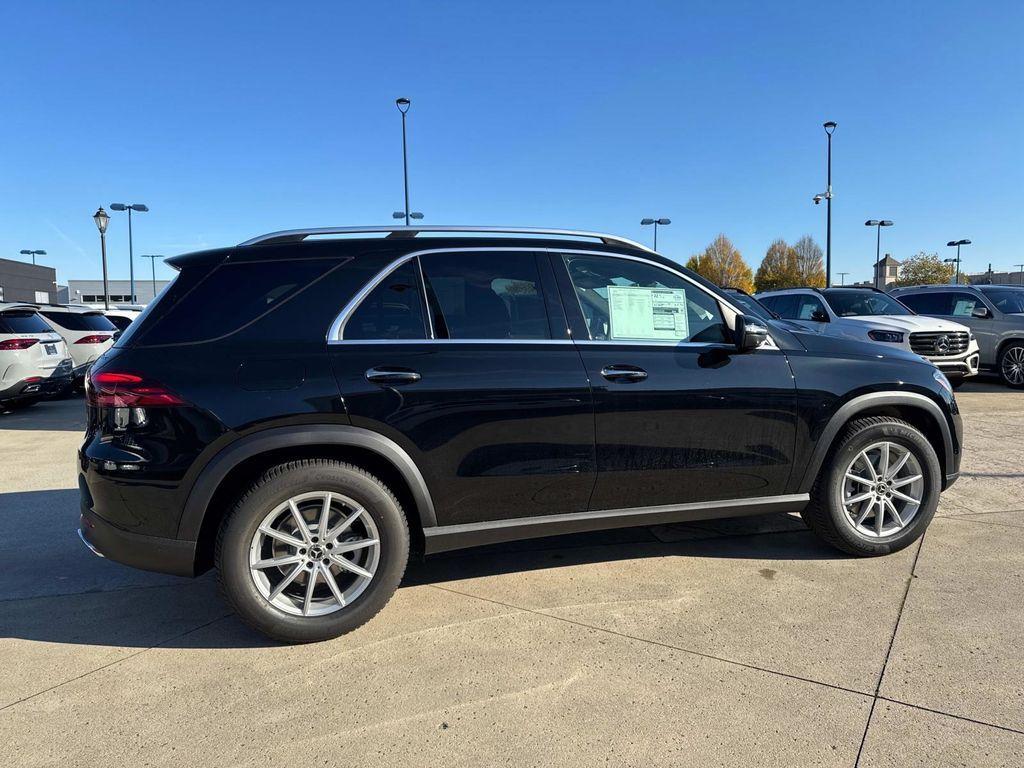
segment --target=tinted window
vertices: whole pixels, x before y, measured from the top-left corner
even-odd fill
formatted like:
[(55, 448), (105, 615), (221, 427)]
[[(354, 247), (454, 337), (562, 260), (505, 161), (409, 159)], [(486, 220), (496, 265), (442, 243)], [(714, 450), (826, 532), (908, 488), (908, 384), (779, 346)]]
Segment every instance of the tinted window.
[(424, 256), (421, 261), (430, 303), (435, 335), (439, 338), (464, 339), (550, 339), (546, 308), (540, 286), (540, 277), (535, 254), (528, 253), (487, 252), (435, 254)]
[(882, 315), (907, 315), (912, 314), (900, 302), (885, 294), (868, 290), (857, 289), (853, 290), (829, 290), (824, 293), (834, 313), (840, 317)]
[(416, 261), (412, 259), (391, 272), (363, 301), (346, 322), (342, 338), (348, 340), (391, 339), (427, 339), (418, 269)]
[(780, 317), (786, 319), (794, 319), (797, 313), (798, 297), (795, 295), (777, 295), (759, 299), (762, 303), (774, 312)]
[(956, 292), (949, 294), (951, 309), (946, 312), (951, 316), (958, 317), (971, 317), (973, 312), (976, 307), (984, 307), (984, 304), (980, 298), (972, 294)]
[(35, 334), (52, 332), (51, 328), (37, 313), (30, 311), (15, 311), (0, 314), (0, 334), (15, 334), (24, 333)]
[(824, 321), (828, 316), (827, 312), (822, 301), (817, 296), (805, 295), (798, 295), (797, 298), (795, 314), (791, 319), (818, 321)]
[(102, 314), (93, 313), (51, 312), (41, 311), (43, 316), (66, 329), (73, 331), (111, 331), (116, 330), (114, 325), (109, 322)]
[[(208, 272), (177, 281), (172, 292), (163, 295), (159, 302), (160, 312), (151, 314), (143, 329), (129, 335), (134, 342), (145, 346), (210, 341), (235, 333), (296, 297), (311, 284), (340, 263), (333, 259), (284, 259), (273, 261), (222, 263)], [(125, 345), (129, 333), (120, 341)]]
[(772, 315), (772, 310), (754, 298), (743, 294), (736, 293), (729, 291), (728, 293), (733, 304), (739, 306), (744, 313), (763, 319), (771, 319)]
[(119, 316), (107, 316), (107, 319), (117, 328), (122, 331), (128, 328), (132, 321), (130, 318)]
[(985, 295), (994, 306), (999, 310), (1005, 313), (1024, 313), (1024, 290), (1015, 289), (984, 290)]
[(899, 300), (919, 314), (932, 315), (944, 315), (949, 314), (950, 294), (942, 292), (929, 292), (904, 295), (900, 295)]
[(592, 340), (625, 340), (711, 342), (725, 342), (728, 336), (718, 302), (713, 296), (677, 275), (647, 263), (611, 257), (583, 256), (564, 256), (564, 260)]

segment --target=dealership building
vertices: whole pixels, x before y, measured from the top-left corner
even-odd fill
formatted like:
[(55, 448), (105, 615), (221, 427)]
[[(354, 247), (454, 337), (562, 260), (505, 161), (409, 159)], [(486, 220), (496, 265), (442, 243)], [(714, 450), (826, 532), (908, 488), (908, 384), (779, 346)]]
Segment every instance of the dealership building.
[(0, 258), (0, 302), (28, 302), (47, 303), (57, 301), (56, 268), (19, 261)]
[[(132, 298), (130, 280), (108, 280), (109, 299), (112, 304), (147, 304), (154, 298), (154, 282), (148, 279), (136, 279), (134, 301)], [(71, 303), (104, 304), (103, 280), (68, 280), (68, 301)], [(165, 280), (156, 280), (155, 289), (157, 295), (169, 281)]]

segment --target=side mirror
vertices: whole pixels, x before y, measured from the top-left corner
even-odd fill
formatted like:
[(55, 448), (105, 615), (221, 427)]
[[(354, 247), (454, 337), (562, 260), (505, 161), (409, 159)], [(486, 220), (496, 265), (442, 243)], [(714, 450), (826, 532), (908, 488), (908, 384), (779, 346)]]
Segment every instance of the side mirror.
[(815, 322), (830, 322), (830, 318), (826, 312), (819, 310), (815, 310), (812, 314), (810, 319)]
[(768, 339), (768, 329), (755, 318), (748, 316), (738, 315), (735, 322), (734, 337), (737, 350), (741, 352), (750, 352), (756, 349)]
[(991, 314), (987, 307), (981, 306), (976, 306), (972, 311), (971, 316), (975, 318), (985, 319), (990, 317)]

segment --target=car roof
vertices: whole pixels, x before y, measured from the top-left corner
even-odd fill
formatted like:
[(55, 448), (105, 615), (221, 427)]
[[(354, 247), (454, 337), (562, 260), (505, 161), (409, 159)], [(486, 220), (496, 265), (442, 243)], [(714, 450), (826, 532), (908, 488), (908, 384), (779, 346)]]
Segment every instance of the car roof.
[(903, 286), (893, 289), (893, 292), (901, 292), (927, 290), (947, 291), (954, 290), (966, 290), (983, 288), (982, 286), (967, 284), (923, 284), (912, 286)]
[(37, 312), (39, 308), (31, 304), (23, 303), (6, 303), (0, 302), (0, 312), (4, 312), (12, 310), (27, 310)]

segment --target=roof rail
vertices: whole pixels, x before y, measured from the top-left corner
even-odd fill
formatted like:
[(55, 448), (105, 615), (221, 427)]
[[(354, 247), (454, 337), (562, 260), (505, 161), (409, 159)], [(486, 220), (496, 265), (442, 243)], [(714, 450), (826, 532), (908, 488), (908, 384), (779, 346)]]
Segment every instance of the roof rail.
[(639, 249), (653, 253), (654, 251), (648, 247), (629, 239), (614, 235), (575, 230), (513, 227), (458, 225), (425, 225), (423, 226), (378, 226), (356, 227), (332, 227), (286, 230), (261, 235), (240, 243), (238, 247), (246, 247), (259, 244), (276, 244), (298, 242), (312, 236), (341, 234), (386, 233), (388, 238), (412, 238), (421, 233), (476, 233), (548, 235), (568, 237), (596, 239), (607, 245), (616, 245)]

